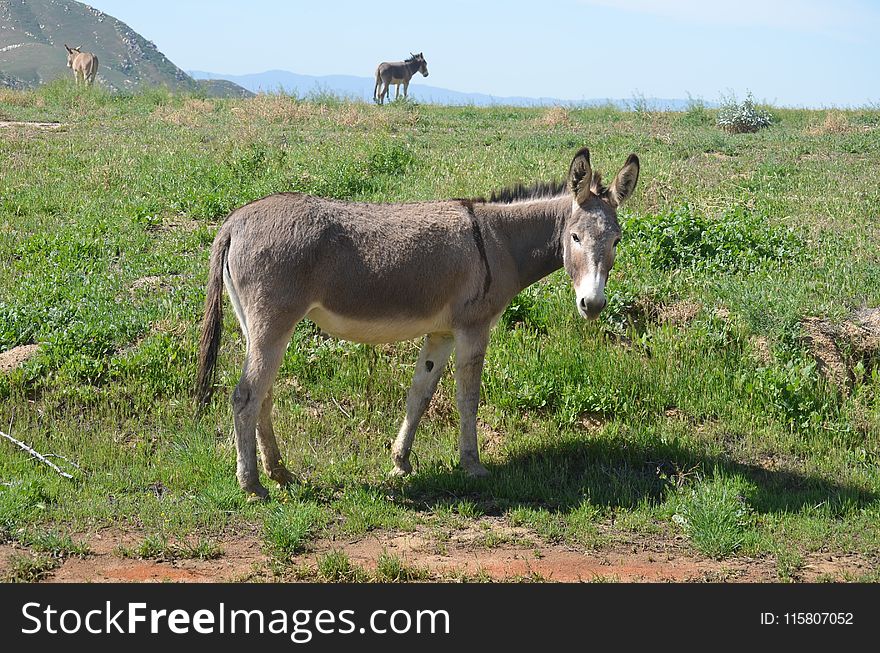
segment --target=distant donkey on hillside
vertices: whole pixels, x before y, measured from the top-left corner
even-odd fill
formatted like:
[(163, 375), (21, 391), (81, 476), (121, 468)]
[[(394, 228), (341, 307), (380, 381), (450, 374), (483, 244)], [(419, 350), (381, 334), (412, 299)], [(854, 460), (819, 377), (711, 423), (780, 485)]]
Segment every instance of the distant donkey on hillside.
[(83, 84), (93, 85), (98, 69), (98, 60), (97, 56), (89, 52), (82, 52), (80, 47), (71, 48), (65, 44), (65, 47), (68, 53), (67, 67), (72, 69), (78, 86), (81, 79)]
[(384, 100), (389, 94), (390, 84), (396, 84), (396, 92), (395, 99), (399, 98), (401, 82), (404, 87), (404, 95), (406, 99), (409, 82), (416, 72), (420, 72), (424, 77), (428, 76), (427, 63), (422, 53), (416, 54), (411, 53), (411, 57), (402, 62), (381, 62), (376, 71), (376, 80), (374, 90), (374, 101), (383, 104)]

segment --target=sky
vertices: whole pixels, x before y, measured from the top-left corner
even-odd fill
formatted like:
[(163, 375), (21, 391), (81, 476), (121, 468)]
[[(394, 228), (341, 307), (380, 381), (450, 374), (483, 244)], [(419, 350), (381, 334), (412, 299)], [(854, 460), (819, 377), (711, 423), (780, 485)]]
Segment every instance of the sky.
[(424, 83), (454, 90), (504, 96), (551, 97), (574, 101), (595, 98), (693, 98), (714, 101), (751, 92), (757, 100), (780, 106), (819, 107), (851, 107), (880, 104), (880, 0), (411, 0), (404, 2), (377, 0), (149, 0), (95, 0), (88, 4), (122, 21), (151, 41), (181, 69), (243, 75), (277, 69), (311, 75), (339, 74), (372, 77), (378, 62), (404, 59), (412, 52), (423, 52), (431, 75)]

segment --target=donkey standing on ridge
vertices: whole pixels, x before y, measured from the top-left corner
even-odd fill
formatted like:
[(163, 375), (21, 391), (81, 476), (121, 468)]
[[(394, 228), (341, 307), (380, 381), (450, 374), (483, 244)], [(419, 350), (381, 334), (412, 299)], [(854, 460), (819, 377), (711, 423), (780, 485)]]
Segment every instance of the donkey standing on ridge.
[(66, 43), (65, 47), (68, 53), (67, 63), (67, 67), (72, 69), (75, 76), (76, 85), (79, 85), (81, 79), (83, 84), (93, 85), (98, 69), (98, 60), (97, 56), (89, 52), (81, 52), (81, 47), (70, 48)]
[(384, 104), (384, 98), (389, 95), (389, 88), (391, 84), (396, 84), (396, 92), (395, 99), (399, 98), (401, 82), (404, 87), (404, 97), (406, 98), (410, 80), (416, 72), (420, 72), (424, 77), (428, 76), (427, 64), (422, 52), (416, 55), (411, 53), (411, 57), (402, 62), (381, 62), (376, 71), (376, 80), (374, 90), (374, 100), (380, 104)]
[(203, 406), (210, 400), (221, 335), (223, 286), (229, 295), (246, 340), (246, 355), (241, 378), (232, 395), (239, 485), (255, 499), (269, 495), (259, 481), (256, 452), (258, 443), (266, 475), (283, 486), (294, 479), (282, 462), (271, 421), (272, 386), (296, 324), (306, 316), (331, 335), (361, 343), (389, 343), (426, 335), (406, 402), (406, 414), (393, 446), (394, 475), (411, 473), (409, 458), (415, 430), (435, 391), (451, 351), (456, 348), (456, 395), (460, 418), (460, 464), (471, 476), (487, 475), (479, 460), (476, 420), (484, 358), (490, 330), (511, 300), (524, 288), (563, 266), (573, 281), (577, 309), (584, 318), (595, 319), (606, 304), (604, 289), (621, 233), (615, 209), (633, 193), (639, 174), (639, 159), (632, 153), (608, 188), (592, 170), (588, 150), (583, 147), (571, 161), (567, 181), (505, 190), (489, 199), (457, 200), (395, 204), (355, 203), (289, 193), (271, 195), (234, 210), (220, 228), (213, 243), (200, 344), (197, 397)]

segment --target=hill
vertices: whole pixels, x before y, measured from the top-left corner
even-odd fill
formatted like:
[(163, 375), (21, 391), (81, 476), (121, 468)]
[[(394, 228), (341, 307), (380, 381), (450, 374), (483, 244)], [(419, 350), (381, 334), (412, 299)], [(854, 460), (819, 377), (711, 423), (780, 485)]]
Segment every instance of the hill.
[[(189, 74), (197, 80), (228, 80), (255, 93), (280, 91), (301, 96), (327, 91), (347, 98), (359, 100), (372, 100), (375, 82), (373, 78), (345, 75), (311, 76), (280, 70), (271, 70), (259, 73), (240, 75), (230, 75), (203, 71), (191, 70)], [(449, 105), (467, 105), (488, 106), (492, 105), (537, 106), (568, 105), (593, 106), (612, 104), (620, 108), (631, 108), (633, 99), (594, 98), (564, 99), (549, 97), (497, 96), (488, 94), (464, 92), (423, 84), (420, 76), (416, 75), (408, 91), (409, 97), (422, 102)], [(651, 110), (682, 110), (688, 106), (688, 100), (673, 98), (639, 98)]]
[(164, 86), (175, 91), (204, 92), (226, 96), (247, 96), (249, 92), (229, 84), (206, 84), (195, 80), (169, 60), (155, 45), (122, 22), (88, 5), (71, 0), (6, 0), (0, 4), (0, 85), (16, 87), (39, 85), (70, 73), (66, 66), (65, 43), (96, 53), (99, 59), (98, 84), (115, 91), (125, 91), (147, 86)]

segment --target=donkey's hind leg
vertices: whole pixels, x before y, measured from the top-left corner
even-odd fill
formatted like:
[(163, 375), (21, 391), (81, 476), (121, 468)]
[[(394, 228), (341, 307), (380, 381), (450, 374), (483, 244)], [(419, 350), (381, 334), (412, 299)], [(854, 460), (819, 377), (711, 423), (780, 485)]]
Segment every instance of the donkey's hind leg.
[[(242, 489), (248, 494), (259, 499), (268, 498), (268, 492), (260, 483), (257, 469), (256, 450), (256, 440), (257, 422), (264, 410), (263, 406), (276, 376), (291, 334), (287, 330), (283, 334), (275, 333), (272, 337), (252, 329), (248, 343), (248, 349), (241, 378), (232, 395), (237, 456), (237, 478)], [(267, 439), (271, 429), (271, 425), (268, 431), (261, 429), (263, 438)], [(271, 411), (271, 400), (267, 405)], [(277, 443), (274, 448), (277, 452)]]
[(429, 334), (424, 341), (418, 360), (412, 383), (407, 395), (406, 414), (392, 449), (392, 454), (395, 467), (392, 471), (391, 475), (407, 475), (412, 469), (409, 458), (416, 428), (434, 393), (453, 347), (454, 341), (450, 335)]
[(271, 387), (262, 403), (256, 432), (257, 443), (265, 472), (273, 480), (283, 487), (294, 481), (293, 475), (285, 468), (276, 440), (271, 417), (273, 401), (273, 393)]

